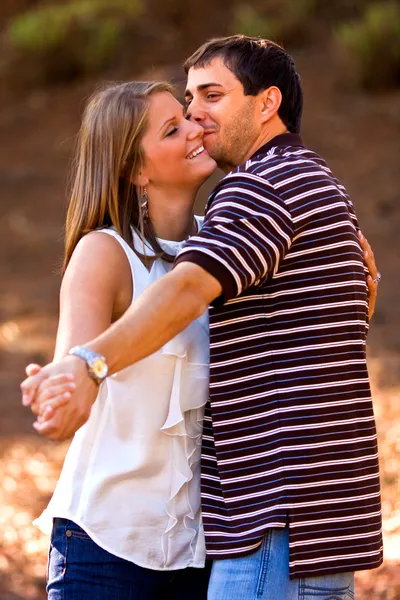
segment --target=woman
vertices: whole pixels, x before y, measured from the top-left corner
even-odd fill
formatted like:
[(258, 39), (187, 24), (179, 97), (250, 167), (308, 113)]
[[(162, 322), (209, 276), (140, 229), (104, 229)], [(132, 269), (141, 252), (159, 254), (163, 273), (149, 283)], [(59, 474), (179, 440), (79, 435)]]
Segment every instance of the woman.
[[(41, 530), (53, 529), (49, 556), (48, 593), (49, 599), (106, 599), (147, 600), (173, 598), (205, 599), (208, 577), (200, 509), (200, 451), (203, 411), (208, 391), (208, 325), (206, 313), (155, 354), (102, 383), (88, 422), (75, 434), (51, 502), (37, 522)], [(203, 128), (187, 120), (168, 83), (137, 82), (111, 86), (94, 95), (86, 107), (77, 147), (74, 184), (67, 218), (64, 272), (60, 297), (60, 312), (55, 361), (72, 347), (96, 336), (122, 315), (148, 285), (171, 268), (173, 259), (187, 237), (200, 227), (200, 219), (193, 216), (193, 205), (198, 188), (217, 166), (202, 146)], [(53, 378), (49, 396), (61, 389), (66, 396), (65, 379)]]

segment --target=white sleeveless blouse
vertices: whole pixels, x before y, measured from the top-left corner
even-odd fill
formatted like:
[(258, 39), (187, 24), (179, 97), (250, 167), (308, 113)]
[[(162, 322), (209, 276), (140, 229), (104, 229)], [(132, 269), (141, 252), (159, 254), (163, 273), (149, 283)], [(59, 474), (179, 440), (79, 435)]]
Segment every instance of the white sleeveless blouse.
[[(204, 406), (208, 398), (209, 354), (208, 317), (206, 312), (157, 352), (105, 380), (101, 386), (89, 419), (76, 433), (72, 441), (53, 496), (47, 508), (35, 523), (42, 531), (50, 532), (53, 518), (58, 517), (73, 520), (101, 547), (113, 554), (143, 567), (158, 570), (167, 570), (204, 566), (205, 547), (200, 508), (200, 455)], [(137, 256), (113, 229), (102, 230), (114, 237), (124, 249), (132, 271), (134, 302), (151, 283), (169, 271), (172, 265), (157, 258), (149, 272)], [(184, 243), (159, 240), (164, 250), (175, 255)], [(143, 243), (135, 232), (134, 237), (135, 247), (144, 254)], [(145, 254), (155, 254), (146, 246)]]

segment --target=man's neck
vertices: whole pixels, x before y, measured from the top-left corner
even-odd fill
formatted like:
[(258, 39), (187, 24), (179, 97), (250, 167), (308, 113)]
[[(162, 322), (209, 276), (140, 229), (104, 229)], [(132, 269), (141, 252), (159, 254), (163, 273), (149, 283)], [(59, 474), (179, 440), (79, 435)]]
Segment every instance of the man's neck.
[(227, 174), (240, 165), (244, 163), (249, 159), (263, 146), (269, 142), (274, 138), (279, 135), (283, 134), (288, 133), (286, 126), (280, 122), (280, 123), (273, 127), (271, 127), (267, 130), (262, 130), (257, 138), (254, 142), (250, 147), (246, 149), (245, 153), (241, 157), (240, 163), (233, 165), (228, 165), (220, 167), (225, 174)]
[(250, 158), (263, 146), (269, 142), (274, 138), (279, 135), (285, 134), (289, 132), (284, 124), (280, 126), (262, 133), (249, 150), (243, 162), (244, 162)]

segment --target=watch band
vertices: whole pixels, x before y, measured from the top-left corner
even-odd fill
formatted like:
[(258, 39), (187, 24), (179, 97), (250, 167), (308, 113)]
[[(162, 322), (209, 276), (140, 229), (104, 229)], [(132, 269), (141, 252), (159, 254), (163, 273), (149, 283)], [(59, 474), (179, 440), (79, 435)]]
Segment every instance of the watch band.
[(87, 366), (89, 376), (99, 385), (103, 382), (106, 377), (108, 373), (108, 368), (107, 363), (105, 357), (92, 351), (87, 348), (83, 346), (75, 346), (69, 350), (68, 354), (77, 356), (83, 360), (84, 360)]

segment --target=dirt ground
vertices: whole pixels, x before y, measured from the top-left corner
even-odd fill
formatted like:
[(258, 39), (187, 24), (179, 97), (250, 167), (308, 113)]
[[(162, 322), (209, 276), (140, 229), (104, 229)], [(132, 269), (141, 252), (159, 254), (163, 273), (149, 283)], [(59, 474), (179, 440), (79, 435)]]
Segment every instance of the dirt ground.
[[(84, 99), (94, 89), (94, 81), (17, 95), (4, 94), (0, 112), (0, 428), (0, 600), (43, 600), (48, 540), (34, 529), (30, 522), (44, 508), (54, 486), (67, 446), (43, 441), (31, 430), (32, 416), (20, 404), (18, 385), (23, 375), (24, 365), (31, 361), (46, 362), (51, 358), (56, 325), (59, 278), (57, 270), (61, 257), (66, 175)], [(382, 277), (378, 303), (369, 338), (370, 369), (379, 434), (382, 475), (385, 547), (385, 563), (378, 571), (357, 574), (357, 600), (400, 600), (400, 488), (397, 474), (400, 466), (400, 333), (400, 238), (398, 234), (400, 223), (400, 92), (374, 96), (342, 90), (339, 73), (334, 76), (330, 55), (308, 51), (296, 55), (306, 94), (303, 134), (307, 146), (321, 153), (352, 195), (363, 231), (373, 246)], [(165, 77), (183, 79), (178, 66), (164, 73)], [(208, 183), (198, 200), (200, 208), (210, 187)], [(121, 74), (128, 79), (139, 75), (133, 72)], [(162, 76), (154, 71), (153, 78)]]

